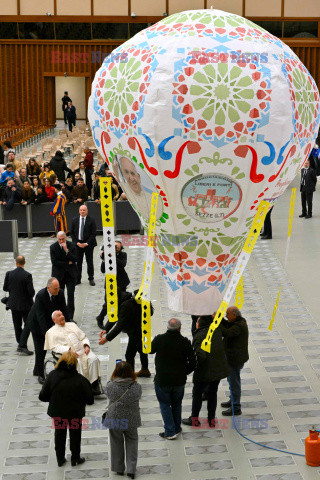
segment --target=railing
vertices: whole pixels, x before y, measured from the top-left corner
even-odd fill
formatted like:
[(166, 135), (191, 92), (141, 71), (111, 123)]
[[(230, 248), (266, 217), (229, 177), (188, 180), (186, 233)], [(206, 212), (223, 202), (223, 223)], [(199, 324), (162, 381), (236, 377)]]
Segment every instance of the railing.
[[(25, 234), (30, 238), (35, 234), (44, 233), (54, 233), (54, 218), (50, 214), (53, 205), (50, 201), (39, 204), (30, 204), (28, 205), (14, 204), (13, 210), (7, 211), (3, 205), (0, 205), (0, 220), (17, 220), (18, 224), (18, 233)], [(133, 209), (128, 201), (122, 202), (113, 202), (115, 226), (115, 232), (138, 232), (143, 233), (143, 229), (139, 217)], [(84, 204), (88, 207), (89, 215), (95, 219), (98, 232), (102, 232), (101, 207), (93, 201), (89, 201)], [(66, 216), (68, 229), (70, 229), (73, 218), (79, 215), (79, 206), (72, 203), (66, 203)]]

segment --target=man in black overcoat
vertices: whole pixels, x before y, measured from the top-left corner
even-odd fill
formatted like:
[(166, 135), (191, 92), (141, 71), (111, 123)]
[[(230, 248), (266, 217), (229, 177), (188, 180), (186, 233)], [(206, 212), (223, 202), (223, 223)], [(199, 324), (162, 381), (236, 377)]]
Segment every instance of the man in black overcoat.
[[(115, 323), (108, 321), (104, 330), (101, 331), (99, 335), (100, 337), (99, 344), (102, 345), (109, 341), (110, 343), (119, 333), (123, 332), (128, 335), (128, 343), (125, 355), (126, 361), (131, 364), (133, 371), (135, 366), (135, 357), (138, 352), (140, 356), (141, 369), (136, 376), (149, 378), (151, 374), (148, 368), (148, 355), (142, 351), (142, 332), (141, 325), (142, 311), (141, 304), (134, 300), (139, 290), (135, 290), (133, 294), (129, 292), (124, 292), (118, 291), (118, 321)], [(154, 311), (152, 304), (150, 302), (151, 310), (151, 316), (153, 315)]]
[(68, 102), (72, 102), (71, 98), (68, 96), (68, 92), (66, 91), (65, 90), (64, 95), (61, 100), (62, 100), (62, 108), (64, 115), (64, 123), (67, 124), (66, 110), (68, 105)]
[[(221, 404), (226, 410), (222, 411), (222, 415), (226, 416), (241, 415), (241, 370), (249, 359), (248, 344), (249, 334), (247, 322), (242, 316), (240, 310), (234, 306), (227, 308), (226, 315), (227, 320), (223, 319), (220, 325), (224, 341), (225, 352), (230, 369), (230, 373), (228, 377), (230, 392), (230, 400)], [(231, 403), (231, 398), (233, 403), (233, 410)]]
[(28, 329), (25, 333), (23, 340), (21, 339), (22, 333), (22, 326), (26, 321), (31, 308), (33, 304), (33, 299), (35, 292), (33, 284), (32, 274), (28, 272), (24, 269), (25, 263), (25, 257), (21, 255), (16, 257), (16, 269), (6, 272), (3, 288), (4, 291), (9, 292), (9, 296), (6, 305), (7, 308), (11, 310), (16, 339), (18, 346), (17, 351), (27, 355), (32, 355), (33, 352), (29, 351), (27, 347), (27, 342), (30, 332)]
[(28, 316), (27, 324), (29, 327), (33, 337), (35, 352), (35, 364), (33, 372), (33, 376), (38, 376), (38, 380), (40, 384), (44, 384), (44, 364), (46, 353), (44, 349), (45, 337), (46, 332), (54, 325), (52, 318), (52, 313), (57, 310), (61, 310), (67, 322), (69, 319), (69, 315), (66, 304), (63, 290), (60, 287), (59, 282), (56, 278), (50, 277), (47, 283), (47, 286), (39, 291), (36, 296), (34, 305), (32, 307)]
[(305, 166), (301, 169), (301, 173), (300, 190), (301, 194), (302, 214), (299, 216), (308, 219), (312, 217), (312, 211), (313, 193), (315, 189), (317, 181), (317, 178), (315, 170), (311, 168), (309, 160), (307, 160), (304, 165)]
[(57, 233), (57, 242), (56, 242), (50, 246), (50, 255), (52, 266), (52, 276), (58, 279), (61, 290), (67, 289), (67, 304), (70, 320), (73, 321), (75, 307), (74, 304), (74, 295), (78, 272), (76, 263), (77, 259), (76, 246), (71, 241), (67, 241), (65, 232), (61, 231)]

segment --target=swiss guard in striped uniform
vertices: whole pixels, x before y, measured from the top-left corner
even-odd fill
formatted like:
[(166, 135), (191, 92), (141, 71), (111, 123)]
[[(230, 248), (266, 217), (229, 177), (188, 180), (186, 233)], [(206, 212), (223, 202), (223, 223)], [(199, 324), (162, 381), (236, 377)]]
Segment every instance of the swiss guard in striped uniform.
[(56, 232), (63, 231), (67, 233), (68, 232), (67, 227), (67, 222), (66, 218), (65, 211), (66, 198), (62, 191), (62, 188), (60, 184), (55, 184), (54, 186), (57, 196), (51, 211), (51, 215), (54, 216), (54, 224)]

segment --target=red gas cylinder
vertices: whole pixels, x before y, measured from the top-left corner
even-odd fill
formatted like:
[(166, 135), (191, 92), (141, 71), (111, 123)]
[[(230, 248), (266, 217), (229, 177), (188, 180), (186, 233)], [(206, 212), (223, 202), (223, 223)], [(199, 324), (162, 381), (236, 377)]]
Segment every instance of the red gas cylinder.
[(306, 461), (307, 465), (311, 466), (316, 467), (320, 466), (320, 443), (319, 432), (314, 429), (312, 426), (312, 430), (309, 430), (309, 436), (306, 438), (305, 443), (305, 453)]

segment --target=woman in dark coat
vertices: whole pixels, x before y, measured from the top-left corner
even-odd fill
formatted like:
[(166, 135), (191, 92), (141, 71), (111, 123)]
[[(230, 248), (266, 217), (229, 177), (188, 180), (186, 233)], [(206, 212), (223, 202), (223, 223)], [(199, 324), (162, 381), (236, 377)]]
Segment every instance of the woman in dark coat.
[(52, 423), (55, 433), (55, 447), (58, 465), (61, 466), (66, 463), (65, 453), (67, 430), (69, 428), (71, 459), (71, 465), (74, 466), (85, 462), (85, 458), (80, 456), (81, 446), (81, 441), (82, 419), (85, 415), (85, 406), (94, 404), (94, 399), (90, 383), (85, 377), (78, 373), (77, 368), (78, 361), (75, 353), (70, 350), (62, 355), (52, 372), (48, 376), (39, 395), (39, 400), (45, 402), (49, 402), (48, 415), (53, 418)]
[(50, 163), (50, 167), (54, 172), (57, 176), (59, 182), (64, 182), (65, 180), (65, 171), (72, 173), (72, 169), (68, 168), (62, 152), (58, 150), (53, 158), (51, 159)]
[(202, 405), (202, 396), (205, 391), (207, 392), (208, 426), (215, 429), (216, 423), (215, 417), (217, 402), (217, 393), (219, 384), (221, 379), (225, 378), (229, 375), (230, 371), (226, 357), (223, 343), (221, 327), (216, 328), (212, 336), (212, 344), (210, 353), (202, 350), (201, 345), (206, 336), (213, 319), (209, 314), (208, 316), (200, 316), (196, 324), (197, 328), (194, 335), (192, 344), (197, 358), (197, 365), (193, 375), (192, 412), (190, 417), (182, 420), (183, 424), (196, 427), (201, 425), (199, 415)]
[(123, 475), (125, 470), (125, 465), (124, 460), (126, 451), (126, 458), (127, 476), (134, 480), (135, 476), (138, 454), (138, 429), (141, 425), (141, 421), (139, 403), (142, 393), (141, 385), (136, 382), (136, 375), (129, 363), (123, 361), (118, 363), (104, 391), (109, 400), (109, 405), (106, 412), (104, 422), (104, 426), (109, 429), (110, 437), (110, 446), (111, 470), (118, 473), (119, 475)]

